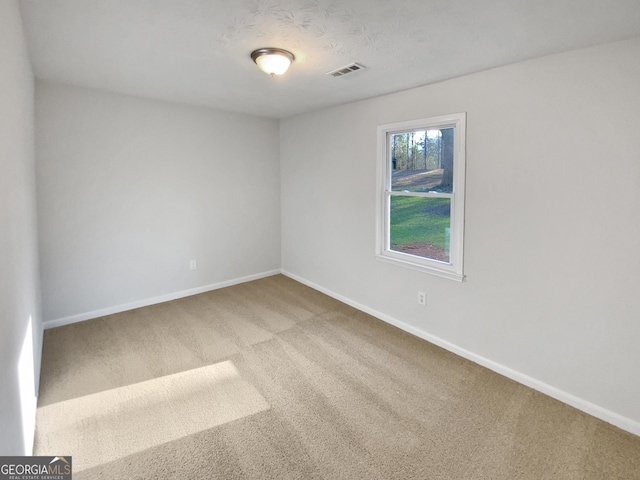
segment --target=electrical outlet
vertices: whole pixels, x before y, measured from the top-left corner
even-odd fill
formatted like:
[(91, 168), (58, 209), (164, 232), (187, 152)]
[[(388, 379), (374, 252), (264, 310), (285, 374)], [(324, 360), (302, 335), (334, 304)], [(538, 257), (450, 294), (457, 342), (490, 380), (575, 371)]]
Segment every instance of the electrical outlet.
[(190, 270), (196, 270), (197, 268), (197, 262), (194, 258), (193, 260), (190, 260)]
[(426, 305), (426, 293), (424, 292), (419, 291), (418, 294), (417, 298), (418, 304), (423, 305), (423, 306)]

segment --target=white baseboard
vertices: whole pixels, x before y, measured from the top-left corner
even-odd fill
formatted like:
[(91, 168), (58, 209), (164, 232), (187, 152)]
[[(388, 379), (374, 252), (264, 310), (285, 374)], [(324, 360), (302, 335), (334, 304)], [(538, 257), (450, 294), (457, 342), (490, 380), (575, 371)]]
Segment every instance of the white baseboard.
[(209, 285), (141, 300), (93, 311), (83, 313), (66, 317), (50, 320), (43, 322), (44, 329), (48, 329), (114, 314), (138, 308), (157, 304), (210, 291), (263, 278), (281, 273), (279, 269), (238, 278)]
[(569, 393), (522, 373), (460, 347), (439, 337), (433, 335), (366, 306), (318, 285), (283, 269), (282, 274), (381, 320), (449, 351), (517, 382), (549, 396), (597, 418), (640, 437), (640, 422), (628, 418)]

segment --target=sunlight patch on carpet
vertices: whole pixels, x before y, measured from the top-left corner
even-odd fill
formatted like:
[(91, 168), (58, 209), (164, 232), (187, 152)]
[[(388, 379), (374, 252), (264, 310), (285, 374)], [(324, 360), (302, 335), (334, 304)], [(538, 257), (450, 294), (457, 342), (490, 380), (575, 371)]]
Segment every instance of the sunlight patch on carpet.
[(232, 361), (224, 361), (216, 364), (142, 382), (45, 406), (38, 409), (36, 439), (37, 455), (43, 455), (54, 451), (73, 456), (74, 472), (87, 469), (251, 415), (269, 409), (269, 405), (262, 395), (249, 383), (243, 379)]

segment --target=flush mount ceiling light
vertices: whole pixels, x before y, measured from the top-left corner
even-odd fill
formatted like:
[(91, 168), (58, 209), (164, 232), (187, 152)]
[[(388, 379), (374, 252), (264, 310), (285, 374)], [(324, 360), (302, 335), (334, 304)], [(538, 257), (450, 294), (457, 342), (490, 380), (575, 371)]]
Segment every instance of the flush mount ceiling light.
[(294, 55), (290, 52), (279, 48), (262, 48), (252, 52), (251, 57), (261, 70), (272, 76), (281, 75), (286, 72), (290, 65), (295, 59)]

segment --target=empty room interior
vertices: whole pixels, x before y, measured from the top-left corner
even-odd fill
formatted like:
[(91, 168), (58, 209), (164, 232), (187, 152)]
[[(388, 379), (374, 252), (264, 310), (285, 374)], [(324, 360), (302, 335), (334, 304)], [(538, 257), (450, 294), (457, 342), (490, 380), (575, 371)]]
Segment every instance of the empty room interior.
[(640, 3), (636, 0), (474, 1), (384, 0), (0, 0), (0, 456), (63, 456), (72, 460), (75, 479), (120, 478), (640, 479)]

